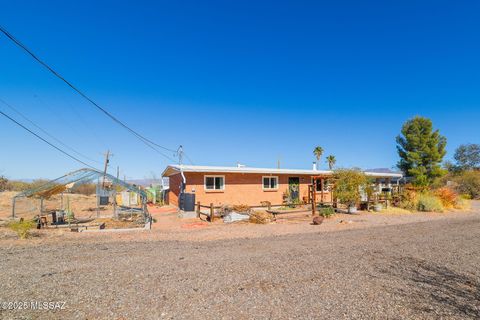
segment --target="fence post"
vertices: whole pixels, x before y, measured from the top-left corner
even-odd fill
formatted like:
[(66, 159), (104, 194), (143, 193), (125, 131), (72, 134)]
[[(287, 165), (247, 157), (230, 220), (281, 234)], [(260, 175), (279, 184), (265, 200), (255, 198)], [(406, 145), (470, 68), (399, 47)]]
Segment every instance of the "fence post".
[(214, 210), (213, 203), (210, 203), (210, 222), (213, 222), (214, 220)]
[(197, 208), (196, 215), (197, 213), (197, 218), (200, 218), (200, 211), (201, 209), (200, 205), (200, 201), (198, 201), (197, 204)]

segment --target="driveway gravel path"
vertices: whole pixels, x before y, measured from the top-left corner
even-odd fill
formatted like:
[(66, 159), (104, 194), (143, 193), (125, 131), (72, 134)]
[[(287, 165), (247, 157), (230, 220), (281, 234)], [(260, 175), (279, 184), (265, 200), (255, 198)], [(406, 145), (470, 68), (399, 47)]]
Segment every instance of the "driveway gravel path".
[(0, 310), (0, 319), (156, 319), (160, 318), (171, 319), (315, 319), (476, 319), (480, 318), (480, 214), (471, 214), (432, 221), (329, 232), (317, 232), (256, 238), (203, 241), (168, 241), (164, 240), (110, 241), (95, 240), (49, 244), (1, 246), (0, 251), (0, 301), (65, 301), (65, 310)]

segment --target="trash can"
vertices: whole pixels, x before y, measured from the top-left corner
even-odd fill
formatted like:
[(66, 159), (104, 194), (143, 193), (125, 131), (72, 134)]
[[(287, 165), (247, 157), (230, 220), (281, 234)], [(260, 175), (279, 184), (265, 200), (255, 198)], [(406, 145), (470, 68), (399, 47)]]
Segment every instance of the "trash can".
[(181, 194), (180, 195), (180, 201), (179, 206), (181, 210), (186, 211), (195, 211), (195, 194), (191, 193), (183, 193)]

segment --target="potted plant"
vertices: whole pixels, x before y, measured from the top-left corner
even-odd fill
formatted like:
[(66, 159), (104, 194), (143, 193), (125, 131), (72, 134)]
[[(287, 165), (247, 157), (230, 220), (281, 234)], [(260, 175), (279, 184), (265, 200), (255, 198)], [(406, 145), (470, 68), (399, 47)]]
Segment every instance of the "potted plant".
[(368, 181), (364, 173), (359, 170), (353, 169), (337, 169), (334, 174), (335, 180), (334, 191), (337, 198), (340, 203), (347, 205), (348, 209), (348, 213), (356, 213), (357, 209), (356, 205), (361, 199), (361, 190), (366, 188)]
[(383, 208), (382, 204), (379, 201), (377, 195), (374, 200), (374, 204), (373, 209), (375, 212), (380, 212)]

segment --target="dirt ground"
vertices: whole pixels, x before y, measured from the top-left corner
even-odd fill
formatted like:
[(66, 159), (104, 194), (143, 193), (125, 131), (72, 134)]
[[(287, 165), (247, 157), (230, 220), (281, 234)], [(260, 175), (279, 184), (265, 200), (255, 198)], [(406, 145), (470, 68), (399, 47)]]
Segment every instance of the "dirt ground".
[[(64, 204), (69, 203), (70, 208), (78, 218), (84, 218), (96, 216), (96, 199), (95, 195), (89, 196), (78, 194), (65, 194), (63, 197)], [(40, 205), (39, 199), (33, 199), (19, 198), (16, 203), (17, 216), (21, 217), (30, 218), (38, 214)], [(12, 199), (19, 192), (13, 192), (7, 191), (5, 192), (0, 192), (0, 219), (5, 219), (11, 216), (12, 212)], [(60, 209), (62, 204), (61, 195), (56, 195), (44, 201), (44, 209), (49, 210)], [(112, 208), (107, 208), (107, 211)]]
[(6, 302), (59, 302), (65, 309), (51, 310), (0, 310), (0, 318), (11, 319), (218, 319), (480, 319), (480, 250), (480, 205), (476, 203), (471, 211), (436, 214), (387, 214), (363, 213), (356, 215), (337, 215), (319, 226), (310, 225), (310, 217), (300, 214), (282, 218), (275, 223), (265, 225), (239, 224), (226, 225), (219, 221), (212, 224), (194, 219), (180, 221), (172, 208), (152, 209), (157, 220), (152, 231), (131, 231), (127, 233), (65, 233), (23, 241), (6, 238), (0, 241), (0, 299)]

